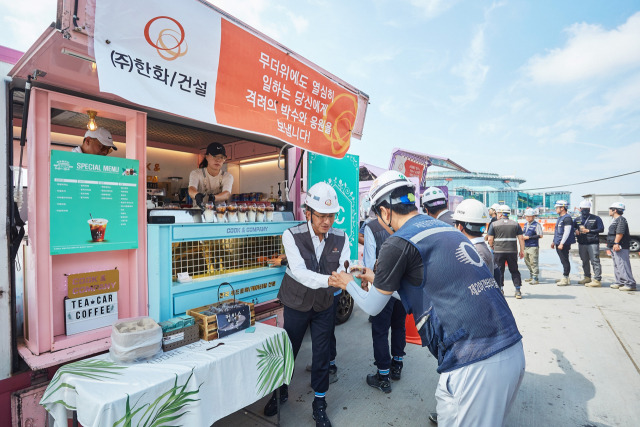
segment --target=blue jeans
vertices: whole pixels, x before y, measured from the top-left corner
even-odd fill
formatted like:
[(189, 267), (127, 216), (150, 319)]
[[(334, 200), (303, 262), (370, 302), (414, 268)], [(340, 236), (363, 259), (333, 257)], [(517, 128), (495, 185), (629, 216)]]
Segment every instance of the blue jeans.
[[(395, 298), (392, 297), (381, 312), (372, 318), (372, 325), (371, 323), (375, 365), (381, 370), (389, 369), (391, 365), (391, 356), (405, 356), (404, 350), (406, 345), (406, 333), (405, 326), (406, 312), (401, 302)], [(389, 329), (391, 329), (391, 353), (390, 355), (389, 337)]]
[(291, 342), (295, 361), (308, 326), (311, 330), (312, 350), (312, 360), (311, 383), (312, 389), (316, 392), (323, 393), (327, 391), (329, 386), (329, 366), (330, 344), (332, 333), (335, 323), (335, 316), (334, 305), (322, 311), (317, 312), (312, 309), (304, 312), (284, 306), (284, 328), (288, 335)]

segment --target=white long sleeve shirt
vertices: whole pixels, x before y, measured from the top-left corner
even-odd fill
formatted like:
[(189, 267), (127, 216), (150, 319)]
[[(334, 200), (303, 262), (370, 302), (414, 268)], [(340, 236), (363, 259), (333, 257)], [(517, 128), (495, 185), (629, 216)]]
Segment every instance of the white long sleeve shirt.
[[(292, 277), (300, 283), (312, 289), (328, 288), (328, 280), (330, 276), (318, 273), (308, 269), (302, 257), (291, 232), (287, 230), (283, 233), (282, 240), (288, 263), (288, 268), (291, 273)], [(316, 257), (319, 262), (324, 249), (327, 235), (321, 240), (314, 232), (310, 220), (308, 224), (310, 236), (313, 244)], [(337, 272), (344, 271), (344, 261), (350, 259), (350, 254), (349, 237), (345, 235), (345, 241), (341, 253)]]

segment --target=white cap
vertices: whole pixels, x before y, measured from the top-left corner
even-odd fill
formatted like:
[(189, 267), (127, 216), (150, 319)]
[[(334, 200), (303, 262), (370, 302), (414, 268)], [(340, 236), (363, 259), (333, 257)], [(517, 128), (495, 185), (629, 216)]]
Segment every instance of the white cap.
[(492, 209), (497, 212), (499, 208), (501, 205), (497, 203), (493, 203), (495, 204), (491, 205), (490, 209)]
[(580, 209), (587, 208), (589, 208), (589, 210), (592, 206), (591, 202), (589, 200), (585, 199), (584, 199), (580, 202), (579, 207)]
[(497, 212), (509, 215), (511, 212), (511, 210), (509, 206), (505, 204), (504, 205), (500, 205), (498, 209), (496, 210)]
[(408, 187), (412, 190), (416, 189), (414, 185), (406, 176), (399, 172), (394, 170), (390, 170), (383, 173), (374, 180), (369, 190), (369, 196), (372, 207), (377, 206), (382, 200), (384, 196), (390, 196), (392, 191), (398, 188), (404, 187)]
[(466, 199), (459, 204), (456, 208), (452, 218), (457, 221), (478, 224), (486, 224), (489, 219), (489, 213), (487, 207), (480, 201), (473, 199)]
[(95, 131), (87, 130), (84, 136), (84, 139), (88, 137), (97, 139), (103, 146), (112, 147), (115, 151), (118, 148), (114, 145), (111, 133), (106, 129), (102, 127), (98, 127)]
[(524, 216), (533, 216), (535, 215), (535, 211), (531, 208), (527, 208), (526, 210), (525, 208)]
[(565, 200), (557, 200), (555, 203), (554, 207), (556, 208), (559, 207), (563, 207), (567, 208), (569, 207), (569, 203)]
[(612, 205), (608, 208), (612, 209), (625, 210), (626, 208), (624, 203), (620, 202), (614, 202), (616, 203), (612, 203)]
[(337, 213), (340, 208), (338, 201), (336, 192), (332, 186), (324, 182), (319, 182), (315, 184), (307, 191), (305, 199), (305, 205), (310, 208), (319, 213)]
[(431, 207), (441, 206), (446, 207), (447, 199), (444, 193), (440, 188), (432, 186), (426, 189), (421, 198), (421, 204), (426, 206)]

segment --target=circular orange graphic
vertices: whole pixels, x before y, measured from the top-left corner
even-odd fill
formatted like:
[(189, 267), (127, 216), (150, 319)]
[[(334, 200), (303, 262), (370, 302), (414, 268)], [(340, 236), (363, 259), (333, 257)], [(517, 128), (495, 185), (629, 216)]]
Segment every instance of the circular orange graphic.
[[(352, 130), (355, 123), (357, 108), (357, 98), (349, 94), (343, 93), (334, 98), (330, 105), (326, 109), (324, 117), (325, 122), (330, 121), (334, 123), (330, 134), (323, 134), (330, 141), (332, 153), (338, 155), (345, 153), (348, 149), (350, 144), (350, 139)], [(341, 112), (332, 120), (328, 119), (332, 109)]]
[[(188, 52), (188, 46), (185, 40), (185, 32), (183, 26), (176, 19), (166, 16), (159, 16), (149, 20), (144, 29), (144, 35), (147, 42), (156, 49), (161, 58), (171, 61), (183, 56)], [(161, 19), (165, 19), (174, 23), (179, 29), (165, 28), (159, 31), (156, 41), (154, 42), (150, 35), (150, 28), (153, 23)], [(182, 50), (184, 42), (184, 51)]]

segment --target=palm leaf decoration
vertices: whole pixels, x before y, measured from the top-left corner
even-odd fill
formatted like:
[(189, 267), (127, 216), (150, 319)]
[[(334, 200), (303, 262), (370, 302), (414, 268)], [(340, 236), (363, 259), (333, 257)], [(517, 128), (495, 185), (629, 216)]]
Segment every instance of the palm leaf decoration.
[(47, 388), (47, 392), (42, 399), (43, 402), (55, 393), (62, 388), (68, 388), (75, 391), (75, 386), (66, 382), (62, 382), (62, 375), (72, 375), (100, 381), (104, 379), (109, 379), (122, 374), (121, 370), (128, 368), (109, 361), (101, 360), (83, 360), (78, 362), (70, 363), (59, 368)]
[[(139, 400), (130, 408), (129, 396), (127, 396), (125, 415), (112, 426), (116, 427), (122, 424), (122, 427), (140, 426), (145, 427), (171, 427), (175, 424), (168, 424), (178, 419), (188, 412), (182, 410), (190, 403), (201, 400), (192, 398), (200, 391), (201, 383), (196, 390), (190, 391), (185, 390), (193, 374), (193, 370), (183, 385), (178, 385), (178, 375), (175, 377), (174, 386), (157, 398), (151, 403), (146, 403), (136, 409)], [(142, 414), (137, 423), (133, 424), (134, 417), (145, 407), (147, 408)]]
[(257, 395), (264, 396), (283, 383), (288, 384), (293, 373), (294, 363), (291, 345), (286, 335), (282, 333), (268, 339), (261, 349), (257, 349), (258, 353), (258, 366), (259, 374), (257, 388), (258, 388)]

